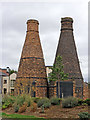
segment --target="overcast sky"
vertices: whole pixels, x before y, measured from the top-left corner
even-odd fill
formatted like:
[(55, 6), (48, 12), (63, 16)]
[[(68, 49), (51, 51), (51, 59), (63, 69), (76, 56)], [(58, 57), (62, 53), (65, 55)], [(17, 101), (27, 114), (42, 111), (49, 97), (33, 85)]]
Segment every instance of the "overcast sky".
[(79, 59), (80, 63), (81, 70), (85, 81), (89, 80), (88, 79), (88, 2), (81, 2), (78, 0), (78, 2), (73, 2), (75, 3), (69, 2), (43, 2), (6, 2), (0, 3), (0, 23), (3, 22), (0, 25), (0, 56), (2, 56), (2, 59), (0, 59), (0, 67), (5, 68), (8, 66), (12, 69), (18, 70), (19, 61), (21, 56), (22, 49), (25, 39), (27, 26), (26, 25), (27, 20), (30, 19), (35, 19), (39, 21), (39, 33), (42, 47), (45, 61), (45, 65), (53, 65), (54, 60), (58, 42), (60, 34), (61, 24), (60, 22), (62, 17), (72, 17), (74, 21), (73, 25), (74, 31), (74, 36), (78, 54)]

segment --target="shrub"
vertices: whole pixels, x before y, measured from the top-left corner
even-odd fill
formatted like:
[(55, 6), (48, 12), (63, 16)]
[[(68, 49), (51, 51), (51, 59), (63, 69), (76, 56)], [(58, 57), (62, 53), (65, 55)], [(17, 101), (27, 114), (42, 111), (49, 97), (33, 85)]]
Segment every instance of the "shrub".
[(44, 113), (44, 105), (42, 105), (41, 108), (41, 113)]
[(88, 104), (90, 107), (90, 99), (88, 97), (84, 102)]
[(78, 99), (78, 105), (82, 105), (83, 101), (82, 99)]
[(33, 101), (32, 100), (30, 97), (31, 96), (26, 96), (25, 99), (26, 104), (27, 102), (27, 107), (29, 107)]
[(15, 105), (14, 108), (14, 112), (18, 112), (19, 110), (19, 105)]
[(78, 100), (77, 99), (72, 97), (69, 97), (62, 100), (62, 107), (66, 108), (70, 108), (74, 107), (78, 105)]
[(15, 103), (20, 106), (22, 106), (25, 100), (24, 96), (17, 96)]
[(39, 99), (37, 103), (37, 106), (40, 107), (44, 104), (50, 101), (49, 100), (48, 98), (41, 98), (43, 99)]
[(38, 102), (40, 98), (38, 97), (33, 97), (32, 99), (36, 104)]
[(44, 108), (48, 108), (52, 105), (51, 104), (50, 102), (47, 102), (42, 105), (43, 106), (44, 104)]
[(8, 95), (4, 95), (4, 97), (2, 99), (2, 108), (6, 108), (12, 106), (15, 101), (15, 98)]
[(12, 99), (14, 98), (8, 95), (4, 95), (4, 97), (2, 99), (2, 109), (5, 109), (12, 106), (15, 100), (16, 99)]
[(2, 109), (5, 109), (11, 106), (9, 102), (5, 102), (2, 106)]
[(37, 110), (37, 104), (33, 102), (31, 105), (31, 111), (34, 112)]
[(23, 107), (20, 107), (18, 112), (21, 113), (25, 112), (27, 107), (25, 104), (23, 105), (21, 106)]
[(87, 106), (89, 104), (85, 103), (82, 103), (83, 106)]
[(58, 105), (60, 103), (60, 99), (55, 97), (52, 97), (50, 100), (51, 104), (54, 105)]
[(90, 118), (90, 114), (87, 113), (89, 112), (82, 112), (77, 115), (82, 119), (83, 118)]

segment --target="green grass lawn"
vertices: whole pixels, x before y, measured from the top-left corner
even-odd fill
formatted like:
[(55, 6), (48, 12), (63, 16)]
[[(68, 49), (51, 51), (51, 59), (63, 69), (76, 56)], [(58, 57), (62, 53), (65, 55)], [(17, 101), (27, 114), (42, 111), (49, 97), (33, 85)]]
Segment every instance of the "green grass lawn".
[(29, 118), (30, 119), (31, 117), (31, 120), (33, 119), (34, 120), (47, 120), (43, 118), (38, 118), (34, 116), (25, 115), (15, 114), (7, 114), (2, 112), (1, 114), (0, 112), (0, 117), (5, 118)]

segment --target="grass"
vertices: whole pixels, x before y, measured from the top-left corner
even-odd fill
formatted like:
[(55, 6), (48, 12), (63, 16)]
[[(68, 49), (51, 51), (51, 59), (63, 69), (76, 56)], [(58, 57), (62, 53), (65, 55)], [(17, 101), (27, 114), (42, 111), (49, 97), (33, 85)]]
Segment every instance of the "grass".
[(30, 119), (31, 117), (31, 120), (33, 119), (34, 120), (47, 120), (43, 118), (38, 118), (34, 116), (25, 115), (15, 114), (7, 114), (2, 112), (2, 114), (0, 114), (0, 117), (5, 118), (29, 118)]

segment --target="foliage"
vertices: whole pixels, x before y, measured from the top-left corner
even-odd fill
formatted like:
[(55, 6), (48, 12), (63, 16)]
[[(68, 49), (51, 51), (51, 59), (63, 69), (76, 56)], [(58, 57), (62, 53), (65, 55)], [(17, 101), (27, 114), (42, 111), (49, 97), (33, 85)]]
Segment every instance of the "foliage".
[(44, 113), (44, 105), (42, 105), (41, 108), (42, 112), (41, 110), (41, 113)]
[(30, 96), (26, 95), (25, 98), (25, 102), (27, 103), (27, 107), (29, 107), (32, 103), (33, 101)]
[(11, 96), (7, 95), (4, 95), (3, 99), (2, 97), (2, 104), (3, 104), (7, 102), (10, 102), (8, 103), (13, 104), (15, 100), (15, 98)]
[(60, 104), (60, 99), (55, 97), (52, 97), (50, 100), (50, 101), (52, 105), (56, 105)]
[(9, 69), (9, 74), (11, 75), (13, 73), (17, 73), (17, 71), (13, 69)]
[(40, 98), (38, 97), (32, 97), (32, 99), (36, 104), (38, 102)]
[(90, 83), (88, 83), (88, 89), (90, 89)]
[(27, 107), (27, 105), (23, 104), (25, 105), (23, 105), (20, 107), (18, 112), (21, 113), (25, 112)]
[(78, 105), (82, 105), (83, 101), (83, 99), (78, 99)]
[(2, 99), (2, 109), (5, 109), (11, 106), (12, 106), (15, 101), (15, 98), (8, 95), (4, 95), (4, 97)]
[(40, 107), (46, 103), (50, 101), (49, 100), (48, 98), (43, 98), (39, 99), (39, 101), (37, 102), (37, 106)]
[(9, 107), (10, 105), (10, 103), (8, 102), (2, 105), (2, 109), (5, 109)]
[(25, 101), (25, 97), (23, 96), (17, 96), (15, 103), (16, 104), (20, 106), (22, 106)]
[(49, 108), (51, 105), (52, 104), (48, 101), (49, 102), (45, 102), (42, 106), (44, 105), (44, 108)]
[(31, 106), (31, 111), (34, 112), (37, 110), (37, 105), (34, 101)]
[(88, 97), (84, 102), (88, 104), (90, 107), (90, 99)]
[(89, 104), (85, 103), (82, 103), (83, 106), (87, 106)]
[(62, 100), (62, 107), (65, 108), (70, 108), (74, 107), (78, 105), (78, 101), (77, 98), (72, 97), (68, 97)]
[(77, 115), (82, 119), (83, 118), (90, 118), (90, 114), (87, 112), (82, 112)]
[(14, 108), (14, 112), (18, 112), (19, 110), (19, 105), (15, 104)]
[(51, 69), (52, 69), (52, 73), (51, 71), (49, 78), (50, 81), (63, 80), (67, 79), (68, 75), (69, 74), (65, 74), (63, 70), (63, 66), (64, 68), (62, 61), (62, 57), (61, 56), (57, 56), (56, 61), (56, 62)]

